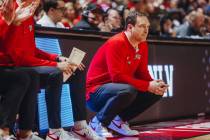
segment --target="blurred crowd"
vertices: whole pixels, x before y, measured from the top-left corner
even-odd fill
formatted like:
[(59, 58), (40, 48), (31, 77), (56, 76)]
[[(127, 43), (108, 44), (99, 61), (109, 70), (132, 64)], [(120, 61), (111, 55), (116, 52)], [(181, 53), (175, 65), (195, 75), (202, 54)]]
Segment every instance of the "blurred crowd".
[(107, 32), (119, 32), (123, 30), (124, 26), (125, 19), (130, 11), (134, 11), (134, 10), (145, 13), (147, 14), (149, 18), (151, 23), (150, 28), (150, 35), (156, 35), (166, 37), (177, 37), (200, 38), (210, 38), (210, 0), (42, 0), (34, 18), (38, 26), (42, 26), (62, 28), (66, 28), (72, 30), (87, 30)]

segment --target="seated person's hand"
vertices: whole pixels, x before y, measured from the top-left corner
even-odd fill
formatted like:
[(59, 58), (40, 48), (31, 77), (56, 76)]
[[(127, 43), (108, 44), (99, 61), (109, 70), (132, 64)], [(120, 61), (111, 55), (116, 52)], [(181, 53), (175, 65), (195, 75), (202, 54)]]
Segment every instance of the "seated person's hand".
[(85, 67), (85, 66), (82, 62), (79, 66), (78, 64), (78, 68), (80, 71), (84, 71)]
[(70, 60), (68, 58), (63, 56), (59, 56), (58, 59), (59, 62), (68, 62), (70, 66), (73, 71), (74, 72), (77, 68), (81, 71), (83, 71), (85, 69), (85, 65), (82, 63), (78, 65), (77, 65), (68, 61)]
[(57, 66), (60, 70), (66, 74), (72, 74), (73, 72), (73, 66), (67, 62), (59, 62), (58, 61)]
[(2, 16), (3, 20), (5, 20), (5, 22), (9, 25), (12, 23), (15, 17), (15, 2), (14, 4), (13, 0), (5, 0), (5, 2), (4, 0), (0, 6), (0, 13)]
[(15, 18), (13, 22), (13, 24), (18, 25), (22, 24), (21, 23), (29, 18), (34, 15), (35, 12), (37, 7), (39, 6), (40, 0), (36, 0), (30, 3), (26, 3), (26, 2), (21, 3), (17, 9), (16, 8), (15, 14), (16, 14)]

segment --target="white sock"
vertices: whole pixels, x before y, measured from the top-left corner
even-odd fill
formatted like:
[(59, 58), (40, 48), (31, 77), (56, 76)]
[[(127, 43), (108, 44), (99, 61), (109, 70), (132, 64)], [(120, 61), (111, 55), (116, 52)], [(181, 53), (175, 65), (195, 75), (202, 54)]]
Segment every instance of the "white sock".
[(118, 114), (114, 119), (114, 121), (122, 121), (122, 120), (119, 116)]
[(76, 121), (74, 124), (74, 128), (78, 130), (79, 129), (87, 128), (88, 126), (86, 120), (82, 120), (80, 121)]
[(92, 119), (92, 122), (99, 123), (100, 123), (96, 116)]

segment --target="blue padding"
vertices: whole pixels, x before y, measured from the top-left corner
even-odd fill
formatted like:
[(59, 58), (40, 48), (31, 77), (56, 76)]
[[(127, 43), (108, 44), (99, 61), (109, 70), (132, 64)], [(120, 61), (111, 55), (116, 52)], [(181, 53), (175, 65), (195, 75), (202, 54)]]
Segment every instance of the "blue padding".
[[(64, 84), (62, 89), (61, 102), (61, 122), (62, 127), (68, 127), (73, 125), (73, 119), (72, 106), (70, 96), (70, 89), (68, 84)], [(60, 45), (59, 44), (58, 39), (44, 38), (36, 38), (36, 44), (38, 48), (47, 52), (51, 53), (55, 53), (60, 55), (61, 53)], [(41, 90), (41, 92), (38, 96), (38, 104), (39, 122), (40, 131), (48, 129), (49, 125), (48, 127), (47, 111), (46, 109), (45, 94), (45, 90)]]
[(49, 53), (52, 53), (61, 55), (61, 51), (60, 46), (58, 40), (59, 39), (45, 38), (37, 38), (35, 39), (37, 47), (38, 48), (45, 51)]

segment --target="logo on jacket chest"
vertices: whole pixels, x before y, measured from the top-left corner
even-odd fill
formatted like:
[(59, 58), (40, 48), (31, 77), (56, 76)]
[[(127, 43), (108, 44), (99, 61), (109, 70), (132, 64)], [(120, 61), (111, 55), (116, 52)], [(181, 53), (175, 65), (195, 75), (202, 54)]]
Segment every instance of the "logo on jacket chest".
[(139, 60), (141, 57), (141, 55), (137, 53), (136, 53), (134, 58), (135, 60)]
[[(133, 63), (131, 62), (138, 61), (139, 61), (141, 57), (141, 55), (137, 53), (132, 57), (128, 56), (127, 55), (126, 60), (128, 65), (131, 65)], [(133, 59), (132, 60), (132, 58), (133, 58)]]
[(126, 60), (128, 65), (132, 64), (131, 63), (130, 57), (128, 56), (127, 55)]
[(32, 32), (33, 28), (33, 26), (31, 25), (29, 25), (29, 31)]

